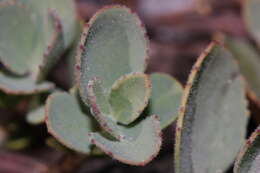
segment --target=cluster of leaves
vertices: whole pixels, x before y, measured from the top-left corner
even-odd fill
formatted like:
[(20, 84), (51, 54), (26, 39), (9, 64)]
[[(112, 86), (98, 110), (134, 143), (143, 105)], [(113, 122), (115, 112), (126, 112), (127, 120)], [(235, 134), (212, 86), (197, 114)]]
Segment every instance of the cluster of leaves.
[[(95, 145), (107, 154), (120, 161), (132, 165), (144, 165), (153, 159), (159, 152), (162, 142), (162, 130), (171, 124), (177, 118), (174, 160), (175, 173), (198, 173), (224, 171), (230, 166), (245, 141), (246, 128), (248, 119), (247, 101), (246, 94), (259, 105), (259, 82), (258, 78), (260, 58), (255, 47), (248, 42), (227, 36), (218, 37), (221, 43), (212, 42), (197, 60), (193, 67), (184, 90), (177, 80), (168, 75), (160, 73), (145, 74), (149, 53), (149, 44), (144, 27), (139, 19), (132, 11), (125, 7), (116, 5), (103, 8), (97, 12), (83, 28), (77, 51), (75, 69), (76, 82), (69, 92), (60, 91), (51, 83), (46, 81), (46, 76), (62, 54), (73, 45), (79, 31), (79, 21), (74, 10), (72, 1), (68, 0), (61, 1), (19, 0), (1, 0), (0, 5), (0, 61), (2, 65), (0, 73), (0, 88), (4, 93), (12, 95), (34, 95), (37, 101), (42, 92), (53, 93), (48, 96), (45, 107), (37, 103), (38, 109), (30, 114), (28, 120), (32, 122), (42, 122), (44, 113), (48, 131), (60, 142), (69, 148), (85, 154), (93, 154)], [(255, 173), (259, 171), (260, 153), (259, 127), (248, 140), (237, 158), (234, 173)], [(245, 6), (244, 15), (248, 30), (259, 46), (259, 28), (256, 17), (260, 4), (257, 0), (248, 0)], [(1, 97), (0, 104), (4, 105), (7, 100)]]
[[(144, 73), (148, 56), (148, 42), (146, 38), (146, 34), (137, 16), (128, 9), (120, 6), (104, 7), (85, 25), (78, 51), (77, 58), (76, 71), (77, 81), (70, 93), (61, 92), (52, 94), (48, 99), (46, 109), (46, 120), (49, 131), (52, 134), (60, 141), (67, 146), (81, 152), (87, 153), (91, 153), (91, 144), (94, 144), (103, 150), (104, 152), (121, 161), (133, 165), (144, 165), (155, 157), (160, 149), (162, 141), (161, 134), (161, 129), (167, 127), (177, 116), (178, 107), (182, 93), (182, 87), (178, 82), (168, 75), (159, 73), (154, 73), (150, 75)], [(176, 99), (175, 103), (171, 103), (172, 98)], [(148, 112), (153, 115), (149, 116), (143, 114), (149, 113)], [(147, 111), (143, 110), (147, 107)]]
[(0, 37), (1, 41), (0, 46), (0, 61), (1, 65), (0, 74), (0, 89), (4, 96), (0, 98), (0, 106), (5, 107), (13, 107), (21, 95), (28, 97), (33, 98), (30, 104), (30, 107), (35, 110), (29, 114), (28, 119), (34, 122), (40, 121), (40, 118), (34, 116), (42, 113), (45, 106), (41, 106), (43, 94), (52, 92), (55, 88), (55, 84), (45, 80), (48, 73), (64, 52), (71, 47), (78, 33), (79, 21), (77, 18), (73, 1), (68, 0), (62, 1), (55, 1), (49, 0), (45, 1), (37, 0), (2, 0), (0, 3), (0, 20), (1, 24)]

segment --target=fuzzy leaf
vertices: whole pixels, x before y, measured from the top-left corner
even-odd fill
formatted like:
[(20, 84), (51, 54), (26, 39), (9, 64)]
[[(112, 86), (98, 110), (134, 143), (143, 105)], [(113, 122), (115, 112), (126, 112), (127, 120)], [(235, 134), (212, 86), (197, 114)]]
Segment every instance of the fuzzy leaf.
[(65, 47), (68, 48), (73, 42), (76, 36), (77, 27), (78, 23), (76, 12), (75, 2), (70, 0), (55, 1), (51, 0), (20, 0), (20, 2), (29, 7), (35, 15), (39, 17), (39, 21), (40, 20), (45, 32), (43, 33), (45, 38), (47, 38), (46, 40), (46, 44), (48, 44), (52, 37), (53, 33), (53, 28), (51, 22), (48, 18), (49, 18), (49, 12), (51, 11), (55, 11), (57, 16), (59, 16), (60, 20), (61, 25), (62, 24)]
[(246, 40), (231, 38), (227, 38), (225, 42), (232, 53), (237, 60), (240, 67), (241, 72), (247, 81), (250, 89), (252, 89), (254, 97), (256, 97), (259, 101), (260, 99), (260, 57), (258, 53), (254, 47), (248, 42)]
[(151, 94), (151, 83), (150, 78), (146, 75), (142, 73), (135, 73), (133, 74), (129, 74), (122, 77), (116, 81), (112, 87), (111, 92), (109, 98), (109, 102), (111, 106), (112, 110), (112, 114), (118, 122), (122, 123), (123, 124), (129, 124), (139, 117), (139, 116), (147, 105)]
[(260, 1), (258, 0), (246, 0), (243, 4), (243, 17), (247, 28), (251, 35), (255, 38), (258, 43), (258, 46), (260, 46), (260, 26), (259, 19)]
[(5, 75), (4, 74), (0, 72), (0, 90), (1, 90), (6, 93), (11, 94), (30, 94), (44, 92), (51, 90), (55, 87), (54, 86), (52, 83), (47, 82), (43, 82), (38, 84), (30, 77), (13, 77)]
[(247, 119), (247, 103), (245, 99), (245, 89), (239, 73), (238, 65), (233, 61), (232, 56), (226, 49), (214, 43), (212, 43), (199, 58), (194, 66), (186, 87), (179, 113), (176, 130), (175, 159), (175, 173), (198, 173), (215, 172), (227, 169), (233, 161), (243, 142), (246, 133)]
[[(62, 26), (63, 31), (64, 42), (65, 48), (67, 48), (71, 46), (73, 42), (76, 38), (78, 29), (77, 27), (78, 23), (79, 22), (77, 18), (78, 18), (75, 5), (75, 2), (70, 0), (56, 1), (50, 0), (46, 0), (49, 4), (48, 9), (51, 9), (57, 12), (57, 14), (60, 18)], [(42, 0), (38, 0), (38, 2), (40, 1)], [(38, 7), (41, 8), (41, 6)], [(32, 0), (34, 1), (36, 0)]]
[(5, 1), (1, 3), (0, 18), (1, 25), (6, 27), (1, 27), (0, 34), (0, 40), (7, 40), (7, 41), (0, 43), (0, 59), (6, 67), (13, 72), (19, 74), (23, 74), (26, 72), (32, 72), (34, 80), (41, 81), (45, 78), (46, 74), (49, 70), (55, 64), (62, 53), (66, 49), (72, 44), (75, 38), (78, 21), (76, 17), (74, 2), (70, 0), (57, 1), (49, 0), (44, 1), (38, 0), (21, 0), (19, 1)]
[(64, 43), (63, 30), (61, 20), (59, 16), (57, 15), (55, 11), (51, 10), (49, 10), (48, 16), (53, 29), (52, 34), (52, 36), (48, 46), (47, 47), (45, 51), (40, 57), (43, 57), (41, 58), (40, 58), (38, 63), (36, 63), (35, 68), (32, 70), (35, 72), (35, 76), (36, 80), (40, 81), (44, 79), (46, 76), (48, 72), (53, 66), (58, 61), (59, 57), (64, 50), (65, 48)]
[(116, 122), (111, 115), (111, 111), (110, 106), (108, 102), (107, 98), (104, 93), (104, 91), (101, 85), (101, 80), (100, 82), (97, 78), (93, 78), (95, 79), (89, 81), (88, 86), (88, 99), (89, 101), (92, 114), (99, 123), (102, 128), (118, 139), (120, 139), (123, 135), (121, 131), (117, 125)]
[(74, 1), (68, 0), (59, 1), (47, 0), (43, 1), (39, 0), (30, 0), (23, 2), (27, 5), (31, 7), (35, 14), (39, 16), (41, 21), (42, 26), (45, 32), (44, 33), (45, 45), (49, 45), (45, 49), (42, 58), (38, 65), (41, 68), (38, 70), (36, 69), (36, 80), (42, 80), (45, 76), (49, 69), (53, 67), (60, 57), (63, 51), (69, 48), (73, 43), (76, 38), (77, 34), (78, 28), (79, 23), (76, 16), (75, 5)]
[(40, 56), (36, 65), (37, 68), (33, 70), (35, 74), (35, 78), (40, 81), (45, 78), (46, 73), (53, 67), (60, 57), (65, 50), (70, 47), (76, 38), (76, 34), (79, 23), (76, 16), (75, 5), (73, 1), (69, 0), (58, 1), (48, 0), (43, 1), (39, 0), (27, 0), (23, 2), (27, 6), (33, 11), (35, 16), (38, 16), (38, 20), (39, 20), (44, 32), (40, 34), (43, 36), (42, 40), (44, 43), (44, 49)]
[(23, 74), (29, 71), (29, 67), (30, 68), (28, 59), (31, 59), (32, 53), (36, 48), (35, 42), (39, 40), (37, 29), (38, 24), (36, 18), (33, 17), (31, 11), (24, 7), (18, 4), (14, 3), (7, 3), (2, 2), (0, 5), (0, 21), (1, 25), (0, 34), (0, 60), (5, 66), (5, 67), (14, 72), (19, 74)]
[(81, 34), (83, 29), (83, 27), (82, 23), (79, 23), (77, 29), (76, 33), (77, 33), (76, 37), (72, 45), (68, 51), (65, 56), (65, 60), (68, 65), (68, 80), (71, 87), (77, 82), (76, 78), (75, 77), (76, 58), (75, 59), (78, 49), (78, 45), (80, 41)]
[(142, 123), (138, 122), (133, 123), (129, 126), (127, 126), (121, 125), (116, 123), (116, 121), (111, 114), (111, 109), (103, 90), (101, 82), (97, 78), (93, 78), (95, 79), (89, 81), (88, 88), (88, 96), (90, 101), (90, 105), (92, 114), (99, 123), (103, 130), (104, 130), (114, 137), (119, 140), (122, 139), (129, 139), (133, 140), (134, 139), (139, 135)]
[(236, 161), (234, 169), (234, 173), (259, 173), (260, 167), (260, 125), (256, 130), (251, 136), (248, 140), (244, 147), (242, 149)]
[[(160, 123), (156, 116), (151, 116), (142, 121), (142, 128), (137, 138), (130, 141), (126, 139), (121, 139), (121, 141), (112, 141), (104, 137), (97, 133), (90, 133), (91, 142), (99, 147), (105, 152), (109, 155), (118, 160), (125, 163), (132, 165), (144, 165), (153, 159), (159, 152), (162, 141), (161, 136)], [(130, 129), (135, 130), (135, 126)]]
[(87, 135), (89, 132), (93, 131), (92, 125), (92, 121), (91, 117), (82, 112), (76, 96), (63, 92), (55, 93), (48, 97), (46, 105), (46, 121), (49, 132), (60, 142), (68, 147), (80, 152), (86, 153), (90, 153), (90, 143), (89, 139)]
[(151, 75), (152, 87), (152, 93), (151, 98), (149, 104), (149, 113), (158, 115), (160, 119), (161, 127), (163, 129), (170, 125), (177, 117), (178, 115), (178, 111), (182, 96), (183, 92), (183, 89), (180, 83), (172, 77), (166, 74), (160, 73), (154, 73)]
[(146, 67), (146, 62), (148, 46), (148, 43), (145, 36), (144, 28), (141, 27), (141, 22), (128, 8), (119, 6), (109, 6), (111, 7), (106, 7), (98, 11), (86, 26), (82, 36), (82, 38), (77, 57), (78, 57), (78, 66), (77, 64), (79, 82), (82, 98), (87, 104), (87, 87), (88, 81), (94, 77), (98, 77), (102, 82), (106, 94), (107, 96), (115, 80), (126, 74), (133, 72), (143, 72)]

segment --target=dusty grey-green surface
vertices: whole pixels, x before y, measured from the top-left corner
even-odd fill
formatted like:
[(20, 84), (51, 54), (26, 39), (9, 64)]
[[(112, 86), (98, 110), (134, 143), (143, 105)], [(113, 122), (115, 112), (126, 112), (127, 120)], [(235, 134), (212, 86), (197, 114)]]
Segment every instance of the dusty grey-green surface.
[(151, 75), (152, 87), (152, 93), (149, 104), (149, 113), (158, 115), (159, 119), (160, 119), (161, 127), (162, 129), (168, 127), (177, 117), (180, 104), (183, 93), (183, 89), (180, 83), (172, 77), (170, 75), (162, 73), (154, 73)]
[(47, 101), (46, 110), (46, 121), (49, 132), (60, 142), (68, 147), (80, 152), (86, 153), (90, 153), (90, 143), (88, 135), (89, 132), (93, 131), (93, 125), (92, 118), (88, 115), (82, 112), (76, 96), (63, 92), (58, 92), (60, 93), (55, 93), (50, 96)]
[(247, 141), (245, 145), (242, 149), (237, 159), (235, 164), (234, 171), (236, 173), (259, 173), (260, 169), (260, 126), (259, 126)]
[(86, 88), (88, 81), (94, 77), (98, 77), (102, 82), (106, 95), (108, 95), (113, 83), (123, 75), (133, 72), (144, 72), (146, 65), (145, 59), (147, 58), (147, 41), (145, 37), (145, 33), (138, 18), (130, 12), (130, 10), (124, 7), (114, 6), (111, 8), (102, 8), (90, 21), (82, 36), (81, 49), (78, 54), (79, 68), (78, 75), (80, 79), (81, 95), (86, 103), (87, 101), (87, 92)]
[(182, 103), (177, 124), (176, 133), (175, 156), (175, 169), (176, 173), (204, 173), (222, 171), (226, 170), (233, 161), (245, 139), (247, 120), (247, 104), (245, 98), (245, 91), (244, 84), (241, 79), (238, 66), (233, 59), (232, 55), (225, 48), (213, 43), (207, 49), (197, 61), (190, 76)]

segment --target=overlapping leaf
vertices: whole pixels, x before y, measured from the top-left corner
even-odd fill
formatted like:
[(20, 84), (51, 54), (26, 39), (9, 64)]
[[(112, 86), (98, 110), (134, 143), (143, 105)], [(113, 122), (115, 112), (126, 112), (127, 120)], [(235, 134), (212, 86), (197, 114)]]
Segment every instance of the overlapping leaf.
[(236, 161), (234, 169), (234, 173), (258, 173), (260, 169), (260, 126), (259, 126), (247, 141), (245, 145), (242, 149)]
[(144, 74), (140, 73), (136, 73), (132, 74), (126, 75), (117, 80), (112, 87), (109, 97), (109, 102), (111, 106), (112, 114), (118, 122), (122, 123), (123, 124), (129, 124), (138, 118), (141, 113), (147, 105), (151, 94), (151, 82), (148, 76)]
[[(17, 77), (23, 75), (21, 78), (23, 77), (32, 79), (31, 83), (35, 83), (36, 85), (43, 80), (50, 69), (57, 61), (60, 56), (73, 42), (75, 38), (78, 25), (78, 20), (77, 20), (73, 1), (69, 0), (61, 1), (53, 1), (49, 0), (45, 1), (35, 0), (7, 0), (0, 2), (0, 24), (1, 22), (0, 37), (1, 41), (0, 46), (0, 60), (6, 69), (17, 75)], [(6, 78), (11, 78), (6, 73)], [(3, 91), (7, 90), (6, 87)], [(23, 88), (19, 89), (23, 91)], [(12, 92), (16, 94), (16, 91)]]
[(103, 8), (91, 19), (88, 25), (87, 24), (83, 33), (78, 55), (78, 75), (82, 99), (87, 103), (87, 85), (89, 80), (97, 76), (102, 82), (106, 95), (108, 95), (114, 82), (122, 76), (134, 72), (144, 72), (146, 66), (147, 50), (148, 43), (145, 36), (145, 32), (141, 25), (141, 23), (137, 17), (130, 12), (130, 10), (124, 7), (114, 6), (111, 8)]
[[(157, 116), (151, 116), (144, 120), (143, 119), (141, 130), (139, 134), (135, 139), (131, 140), (126, 139), (122, 139), (119, 141), (113, 141), (109, 140), (97, 133), (90, 133), (91, 142), (99, 147), (109, 155), (114, 158), (125, 163), (132, 165), (138, 165), (142, 166), (146, 164), (154, 158), (158, 153), (160, 149), (162, 141), (161, 136), (160, 122), (158, 121)], [(132, 127), (129, 131), (130, 134), (132, 130), (137, 130)]]
[(152, 87), (152, 94), (150, 100), (150, 102), (148, 108), (150, 114), (154, 114), (159, 116), (162, 130), (163, 129), (170, 125), (177, 117), (178, 115), (179, 106), (182, 98), (183, 90), (181, 84), (176, 80), (172, 77), (166, 74), (160, 73), (154, 73), (151, 75)]
[(87, 135), (90, 132), (94, 130), (92, 121), (90, 116), (83, 112), (82, 112), (76, 96), (75, 95), (71, 95), (67, 93), (61, 92), (63, 93), (55, 93), (50, 96), (47, 101), (46, 110), (46, 121), (49, 132), (65, 145), (77, 151), (85, 153), (90, 153), (90, 143), (89, 139)]

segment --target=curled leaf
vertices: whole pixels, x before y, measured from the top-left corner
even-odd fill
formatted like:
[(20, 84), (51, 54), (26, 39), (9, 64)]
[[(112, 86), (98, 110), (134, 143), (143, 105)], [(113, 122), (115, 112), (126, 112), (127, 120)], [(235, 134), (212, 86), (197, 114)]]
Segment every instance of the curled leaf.
[(109, 102), (111, 106), (112, 111), (112, 115), (114, 116), (117, 121), (123, 124), (129, 124), (138, 118), (139, 116), (147, 105), (151, 94), (151, 83), (150, 78), (146, 75), (142, 73), (136, 73), (132, 74), (129, 74), (122, 77), (116, 81), (112, 87), (109, 97)]
[(145, 119), (142, 123), (141, 130), (139, 134), (135, 139), (131, 140), (126, 139), (122, 139), (119, 141), (112, 141), (104, 137), (97, 133), (90, 133), (91, 142), (101, 148), (105, 153), (118, 160), (125, 163), (132, 165), (143, 166), (153, 159), (158, 153), (160, 149), (162, 141), (161, 135), (160, 122), (155, 115)]
[(120, 139), (123, 135), (116, 122), (111, 114), (110, 104), (109, 103), (107, 98), (104, 93), (104, 91), (101, 85), (101, 80), (100, 82), (97, 78), (93, 78), (95, 79), (89, 81), (88, 86), (88, 97), (91, 110), (92, 113), (94, 117), (98, 122), (102, 128), (112, 135), (118, 139)]

